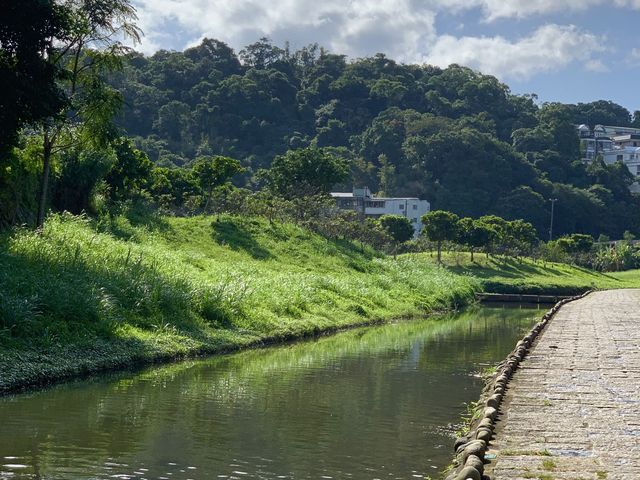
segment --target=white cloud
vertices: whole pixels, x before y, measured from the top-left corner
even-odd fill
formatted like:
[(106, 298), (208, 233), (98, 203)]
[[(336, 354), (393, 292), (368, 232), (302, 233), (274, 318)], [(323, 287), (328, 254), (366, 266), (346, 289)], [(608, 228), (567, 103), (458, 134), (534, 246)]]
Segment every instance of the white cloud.
[(608, 72), (610, 71), (609, 67), (600, 59), (590, 59), (585, 62), (585, 69), (589, 71), (601, 73)]
[(141, 49), (148, 54), (164, 43), (162, 35), (166, 33), (167, 22), (179, 25), (183, 30), (193, 33), (183, 45), (173, 45), (173, 48), (182, 48), (188, 44), (205, 36), (221, 39), (236, 48), (252, 43), (262, 36), (269, 36), (279, 43), (288, 39), (295, 47), (317, 42), (333, 51), (347, 54), (354, 57), (383, 52), (399, 60), (410, 61), (420, 55), (419, 47), (435, 36), (435, 13), (415, 0), (355, 0), (346, 2), (342, 0), (274, 0), (267, 2), (255, 0), (136, 0), (141, 28), (147, 33)]
[(601, 65), (597, 59), (591, 58), (595, 53), (605, 51), (603, 39), (590, 33), (581, 31), (574, 26), (563, 26), (551, 24), (540, 27), (531, 35), (515, 41), (510, 41), (501, 36), (491, 37), (455, 37), (447, 34), (439, 37), (432, 49), (424, 58), (426, 62), (444, 67), (452, 63), (459, 63), (502, 78), (511, 78), (526, 79), (537, 73), (552, 71), (565, 67), (574, 62), (583, 62), (587, 68)]
[(632, 67), (636, 67), (640, 66), (640, 48), (636, 47), (635, 47), (630, 50), (625, 59), (624, 62), (628, 65)]
[[(582, 9), (604, 4), (605, 0), (432, 0), (274, 0), (267, 2), (260, 0), (133, 0), (138, 10), (140, 25), (146, 35), (140, 48), (144, 53), (151, 53), (160, 48), (182, 49), (198, 42), (205, 36), (225, 41), (237, 50), (263, 36), (267, 36), (280, 45), (287, 39), (294, 48), (316, 42), (334, 52), (346, 54), (353, 58), (382, 52), (401, 62), (414, 63), (426, 62), (444, 66), (457, 62), (503, 78), (527, 79), (537, 73), (552, 71), (579, 61), (586, 70), (603, 71), (607, 68), (594, 54), (605, 51), (604, 39), (572, 26), (544, 25), (529, 35), (515, 40), (499, 36), (482, 37), (439, 35), (435, 28), (437, 16), (444, 11), (453, 12), (477, 8), (483, 13), (479, 20), (491, 21), (506, 17), (516, 17)], [(618, 6), (640, 8), (640, 0), (611, 0)]]
[(482, 0), (478, 2), (484, 11), (488, 21), (495, 20), (501, 18), (525, 18), (534, 15), (546, 15), (566, 11), (582, 11), (594, 6), (604, 3), (604, 0)]
[(619, 7), (626, 7), (634, 9), (640, 9), (640, 0), (614, 0), (613, 4)]
[(436, 6), (442, 9), (446, 8), (455, 11), (462, 11), (480, 7), (484, 14), (484, 20), (489, 21), (505, 18), (524, 18), (536, 15), (547, 15), (564, 12), (575, 12), (584, 11), (597, 6), (604, 8), (614, 7), (640, 9), (640, 0), (523, 0), (436, 0)]

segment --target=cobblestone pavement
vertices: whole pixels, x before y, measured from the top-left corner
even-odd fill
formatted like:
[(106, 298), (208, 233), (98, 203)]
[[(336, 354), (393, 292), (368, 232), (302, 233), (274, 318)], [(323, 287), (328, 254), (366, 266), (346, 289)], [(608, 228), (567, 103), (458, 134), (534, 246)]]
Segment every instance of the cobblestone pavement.
[(514, 375), (502, 405), (500, 418), (496, 425), (496, 435), (489, 447), (488, 456), (497, 455), (486, 471), (492, 480), (555, 479), (640, 479), (640, 290), (614, 290), (592, 293), (583, 299), (564, 305), (549, 323)]

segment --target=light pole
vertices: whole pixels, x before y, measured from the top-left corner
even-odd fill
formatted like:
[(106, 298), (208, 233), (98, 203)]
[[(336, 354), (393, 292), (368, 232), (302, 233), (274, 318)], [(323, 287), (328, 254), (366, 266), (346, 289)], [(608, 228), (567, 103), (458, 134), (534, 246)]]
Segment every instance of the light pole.
[(551, 201), (551, 215), (549, 233), (549, 241), (551, 241), (553, 236), (553, 232), (554, 212), (554, 208), (555, 202), (559, 199), (555, 198), (549, 199), (550, 203)]

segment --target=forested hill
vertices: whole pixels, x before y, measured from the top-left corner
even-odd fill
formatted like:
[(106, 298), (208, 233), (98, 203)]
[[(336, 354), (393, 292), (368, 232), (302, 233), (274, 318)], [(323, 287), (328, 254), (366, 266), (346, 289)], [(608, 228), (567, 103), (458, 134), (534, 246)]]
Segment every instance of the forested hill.
[(625, 230), (637, 232), (640, 218), (640, 201), (627, 190), (632, 179), (623, 165), (606, 166), (599, 160), (588, 166), (579, 161), (580, 152), (574, 124), (640, 125), (640, 111), (632, 117), (624, 107), (605, 101), (574, 105), (553, 103), (536, 106), (535, 97), (514, 95), (497, 79), (454, 64), (447, 68), (399, 64), (382, 55), (351, 61), (313, 45), (295, 52), (278, 47), (263, 39), (237, 53), (220, 41), (205, 39), (199, 46), (180, 52), (161, 51), (149, 57), (132, 54), (124, 70), (111, 80), (123, 92), (126, 106), (119, 122), (140, 147), (159, 165), (181, 167), (201, 155), (220, 154), (237, 158), (248, 168), (242, 182), (250, 186), (258, 169), (269, 166), (274, 156), (307, 145), (330, 147), (351, 161), (351, 177), (348, 185), (364, 185), (388, 195), (411, 195), (428, 199), (436, 209), (446, 209), (467, 217), (492, 213), (508, 218), (523, 218), (533, 223), (541, 234), (549, 227), (549, 198), (557, 198), (556, 233), (582, 232), (620, 237)]

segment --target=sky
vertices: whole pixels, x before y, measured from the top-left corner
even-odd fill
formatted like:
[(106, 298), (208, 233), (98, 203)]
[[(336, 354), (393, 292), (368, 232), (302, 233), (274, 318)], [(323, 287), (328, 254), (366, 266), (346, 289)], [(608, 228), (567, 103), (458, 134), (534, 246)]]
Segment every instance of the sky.
[(281, 47), (287, 40), (293, 50), (315, 42), (332, 52), (355, 58), (383, 53), (399, 62), (436, 65), (442, 67), (456, 63), (496, 76), (517, 94), (536, 93), (540, 101), (585, 102), (601, 99), (615, 101), (633, 112), (640, 109), (640, 0), (275, 0), (132, 0), (138, 11), (138, 23), (145, 35), (137, 50), (151, 54), (159, 49), (180, 50), (198, 44), (205, 36), (224, 41), (237, 51), (265, 36)]

